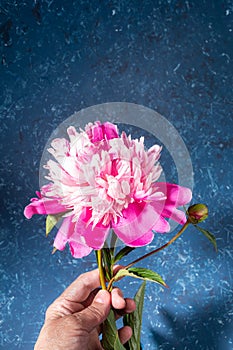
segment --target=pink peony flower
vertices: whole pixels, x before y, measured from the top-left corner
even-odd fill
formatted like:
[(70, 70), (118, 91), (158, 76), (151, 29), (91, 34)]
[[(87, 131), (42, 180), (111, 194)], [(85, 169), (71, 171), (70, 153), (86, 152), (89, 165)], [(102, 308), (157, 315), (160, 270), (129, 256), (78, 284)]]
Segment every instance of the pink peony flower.
[(173, 184), (158, 182), (162, 169), (158, 161), (160, 157), (161, 146), (155, 145), (146, 151), (144, 147), (144, 138), (133, 140), (123, 132), (120, 136), (116, 126), (108, 122), (103, 124), (97, 122), (93, 124), (88, 124), (83, 132), (78, 133), (74, 127), (69, 127), (67, 131), (69, 137), (69, 141), (65, 139), (54, 139), (49, 150), (56, 160), (49, 160), (45, 167), (48, 171), (49, 184), (41, 188), (37, 198), (33, 198), (30, 204), (25, 209), (24, 214), (28, 218), (35, 214), (54, 214), (63, 213), (63, 221), (55, 238), (54, 245), (57, 249), (62, 250), (69, 244), (71, 252), (74, 257), (82, 257), (87, 255), (94, 249), (102, 249), (110, 229), (113, 228), (115, 233), (126, 245), (134, 247), (143, 246), (150, 243), (153, 239), (154, 235), (152, 230), (159, 232), (168, 232), (170, 228), (167, 217), (183, 225), (186, 220), (185, 213), (176, 208), (190, 202), (192, 195), (190, 189)]

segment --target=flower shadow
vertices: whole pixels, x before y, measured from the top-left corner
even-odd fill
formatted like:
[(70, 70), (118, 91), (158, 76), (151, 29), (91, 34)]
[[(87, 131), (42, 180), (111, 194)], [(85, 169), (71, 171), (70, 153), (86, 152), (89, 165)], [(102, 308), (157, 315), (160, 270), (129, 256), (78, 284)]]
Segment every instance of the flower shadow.
[(176, 315), (165, 309), (161, 309), (160, 312), (163, 318), (163, 322), (166, 327), (166, 334), (151, 328), (151, 333), (153, 338), (153, 342), (159, 350), (200, 350), (217, 350), (228, 349), (232, 341), (231, 335), (229, 336), (232, 332), (233, 325), (232, 320), (232, 296), (229, 295), (226, 300), (218, 302), (216, 301), (203, 307), (198, 306), (195, 312), (190, 315)]

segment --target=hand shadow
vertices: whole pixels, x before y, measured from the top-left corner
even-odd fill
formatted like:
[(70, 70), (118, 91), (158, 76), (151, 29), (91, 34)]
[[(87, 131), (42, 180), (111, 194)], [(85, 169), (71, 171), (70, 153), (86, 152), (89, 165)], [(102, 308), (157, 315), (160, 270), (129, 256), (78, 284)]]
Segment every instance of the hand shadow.
[(232, 334), (228, 329), (233, 327), (232, 320), (232, 295), (228, 295), (225, 301), (219, 302), (215, 301), (213, 304), (206, 305), (202, 308), (199, 306), (194, 314), (190, 315), (177, 316), (165, 309), (161, 309), (160, 311), (163, 316), (166, 326), (169, 330), (166, 334), (162, 334), (156, 330), (150, 329), (153, 336), (154, 342), (159, 350), (221, 350), (226, 349), (221, 342), (224, 341), (227, 345), (227, 334)]

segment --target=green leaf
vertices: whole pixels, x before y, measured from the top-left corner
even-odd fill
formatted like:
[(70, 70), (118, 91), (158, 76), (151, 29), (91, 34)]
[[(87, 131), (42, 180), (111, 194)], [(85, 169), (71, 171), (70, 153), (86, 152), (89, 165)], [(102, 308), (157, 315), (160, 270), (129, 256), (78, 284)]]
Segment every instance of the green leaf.
[(109, 350), (125, 350), (125, 348), (122, 344), (119, 339), (118, 332), (116, 325), (115, 316), (113, 310), (111, 310), (109, 314), (107, 319), (105, 320), (103, 324), (103, 328), (102, 345), (104, 349)]
[(137, 267), (139, 268), (135, 268), (123, 269), (119, 270), (114, 277), (115, 282), (116, 281), (121, 278), (127, 276), (133, 277), (158, 283), (165, 287), (168, 287), (160, 275), (151, 270), (145, 268), (141, 268)]
[(196, 225), (194, 225), (195, 227), (207, 237), (214, 246), (214, 247), (217, 253), (217, 246), (216, 239), (214, 235), (208, 231)]
[(51, 231), (60, 219), (60, 216), (54, 215), (47, 215), (46, 222), (46, 236), (48, 236)]
[(62, 219), (64, 214), (68, 213), (68, 211), (64, 212), (62, 212), (58, 214), (51, 215), (47, 215), (46, 220), (46, 238), (48, 235), (54, 227), (59, 221), (61, 219)]
[(129, 341), (125, 344), (126, 349), (129, 350), (139, 350), (141, 349), (140, 342), (141, 331), (142, 319), (142, 315), (144, 302), (144, 298), (146, 282), (143, 282), (142, 284), (135, 295), (134, 300), (135, 300), (136, 308), (134, 312), (130, 314), (125, 315), (123, 319), (124, 326), (129, 325), (132, 329), (132, 336)]
[(125, 256), (129, 254), (129, 253), (136, 248), (132, 247), (126, 246), (117, 253), (114, 259), (114, 263), (115, 263), (121, 259)]

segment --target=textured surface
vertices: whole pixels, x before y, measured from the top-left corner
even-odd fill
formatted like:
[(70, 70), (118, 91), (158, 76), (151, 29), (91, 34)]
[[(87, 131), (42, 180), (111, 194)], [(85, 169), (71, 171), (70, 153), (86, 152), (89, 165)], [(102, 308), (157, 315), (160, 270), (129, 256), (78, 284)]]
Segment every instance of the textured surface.
[[(233, 5), (231, 0), (179, 1), (172, 0), (156, 1), (55, 1), (51, 0), (33, 1), (1, 0), (0, 5), (0, 121), (1, 138), (0, 199), (1, 212), (0, 255), (1, 292), (0, 299), (0, 347), (7, 350), (20, 349), (32, 349), (43, 320), (44, 312), (53, 299), (80, 273), (95, 266), (93, 254), (82, 260), (73, 260), (68, 251), (51, 255), (52, 238), (44, 239), (44, 218), (36, 217), (29, 221), (23, 218), (23, 208), (38, 187), (38, 174), (41, 155), (48, 138), (55, 128), (75, 111), (96, 104), (113, 101), (125, 101), (140, 104), (158, 111), (171, 122), (183, 138), (190, 153), (194, 170), (194, 202), (201, 201), (209, 204), (210, 218), (203, 226), (216, 234), (219, 250), (217, 255), (211, 245), (195, 229), (191, 229), (172, 247), (145, 262), (146, 266), (152, 267), (164, 277), (170, 288), (164, 291), (152, 283), (147, 285), (142, 339), (145, 349), (228, 350), (233, 349), (232, 300), (232, 240), (232, 136), (233, 118), (232, 114), (233, 38)], [(132, 296), (138, 283), (129, 279), (125, 294)], [(152, 244), (157, 247), (168, 238), (159, 235)], [(148, 251), (151, 247), (140, 250)]]

